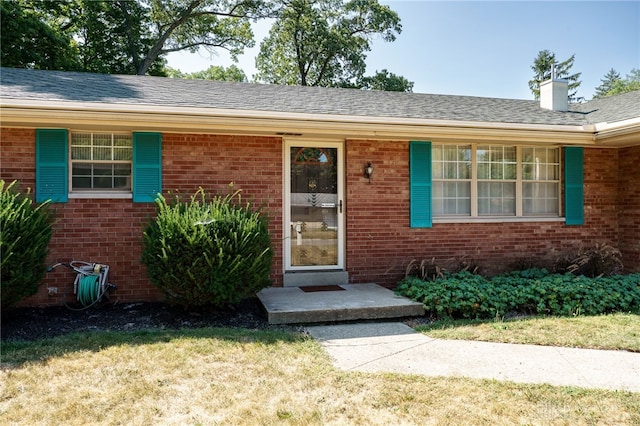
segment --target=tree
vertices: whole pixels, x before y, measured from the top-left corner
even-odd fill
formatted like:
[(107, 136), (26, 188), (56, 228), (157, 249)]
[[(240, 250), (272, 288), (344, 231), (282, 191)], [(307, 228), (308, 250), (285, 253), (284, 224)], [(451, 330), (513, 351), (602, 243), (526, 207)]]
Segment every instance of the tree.
[(375, 76), (365, 76), (358, 82), (357, 87), (362, 89), (387, 91), (412, 92), (414, 83), (409, 81), (405, 78), (389, 72), (385, 68), (381, 71), (376, 71)]
[(634, 67), (631, 71), (624, 79), (618, 78), (616, 81), (612, 82), (611, 87), (600, 97), (605, 97), (629, 92), (637, 90), (640, 90), (640, 69), (635, 69)]
[(250, 21), (270, 16), (275, 8), (269, 0), (139, 0), (148, 8), (151, 25), (152, 46), (146, 53), (137, 73), (141, 75), (145, 74), (155, 59), (167, 53), (185, 50), (193, 52), (202, 47), (212, 53), (219, 47), (228, 51), (234, 59), (243, 52), (245, 47), (254, 47), (254, 41)]
[[(63, 18), (66, 22), (65, 27), (67, 32), (77, 40), (79, 45), (79, 54), (83, 70), (89, 72), (123, 74), (136, 74), (141, 67), (145, 58), (145, 53), (153, 46), (153, 40), (149, 31), (147, 11), (140, 2), (123, 0), (109, 2), (86, 0), (77, 0), (64, 3), (63, 10), (57, 15), (57, 19)], [(145, 72), (154, 75), (164, 75), (164, 66), (166, 61), (160, 57), (156, 57), (150, 63)]]
[(566, 60), (558, 63), (554, 53), (548, 50), (544, 50), (539, 52), (537, 57), (534, 60), (534, 64), (530, 67), (535, 73), (533, 78), (529, 82), (529, 86), (536, 100), (540, 98), (540, 84), (545, 81), (551, 79), (551, 72), (552, 66), (555, 66), (556, 73), (556, 77), (568, 80), (568, 86), (569, 92), (568, 97), (570, 102), (578, 100), (577, 96), (577, 90), (581, 83), (579, 80), (581, 73), (569, 74), (575, 59), (575, 54)]
[[(63, 46), (76, 48), (75, 60), (80, 66), (58, 66), (59, 69), (78, 69), (95, 72), (137, 74), (163, 74), (165, 62), (163, 56), (168, 53), (184, 50), (195, 51), (202, 47), (214, 53), (217, 48), (227, 49), (233, 58), (254, 44), (250, 21), (269, 16), (274, 7), (271, 0), (126, 0), (104, 1), (82, 0), (54, 1), (18, 0), (19, 5), (33, 11), (32, 15), (44, 29), (51, 28), (53, 34), (64, 41)], [(10, 21), (6, 26), (4, 20), (6, 4), (14, 3), (4, 1), (3, 6), (3, 59), (10, 46), (18, 45), (21, 40), (34, 40), (38, 42), (38, 37), (29, 34), (35, 23), (18, 24)], [(32, 67), (51, 66), (43, 59), (33, 54)], [(18, 41), (5, 44), (6, 34)], [(7, 34), (7, 28), (15, 29)], [(16, 62), (21, 65), (26, 60), (22, 60)], [(39, 49), (46, 53), (50, 49)]]
[(607, 93), (612, 90), (614, 84), (621, 79), (620, 74), (612, 68), (611, 68), (601, 81), (603, 83), (595, 89), (596, 91), (593, 97), (595, 99), (601, 98), (607, 96)]
[(40, 14), (25, 1), (1, 1), (0, 6), (0, 53), (0, 64), (5, 67), (47, 69), (60, 70), (58, 69), (77, 70), (81, 69), (81, 65), (78, 59), (78, 52), (70, 36), (58, 31), (45, 22)]
[(365, 71), (365, 52), (370, 50), (373, 36), (377, 35), (386, 41), (394, 41), (397, 34), (401, 32), (400, 17), (387, 6), (381, 5), (375, 0), (288, 0), (279, 14), (268, 35), (262, 43), (256, 61), (258, 72), (255, 79), (268, 83), (310, 86), (352, 86), (362, 79)]
[(193, 79), (197, 79), (221, 81), (226, 81), (247, 82), (248, 80), (244, 72), (234, 64), (226, 68), (221, 66), (210, 66), (208, 69), (187, 74), (183, 73), (179, 70), (171, 68), (166, 68), (168, 76), (174, 78)]

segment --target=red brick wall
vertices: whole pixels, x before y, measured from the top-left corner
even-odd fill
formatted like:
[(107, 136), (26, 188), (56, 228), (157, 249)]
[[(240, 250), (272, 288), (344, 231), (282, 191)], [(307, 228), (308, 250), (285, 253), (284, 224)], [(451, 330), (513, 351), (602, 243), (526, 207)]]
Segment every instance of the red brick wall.
[[(171, 134), (163, 134), (163, 192), (181, 193), (188, 197), (201, 186), (209, 193), (228, 194), (230, 182), (234, 182), (234, 190), (242, 190), (243, 200), (254, 200), (259, 205), (264, 205), (269, 217), (274, 253), (272, 280), (275, 285), (281, 285), (282, 279), (282, 144), (280, 138), (272, 138)], [(82, 260), (107, 264), (111, 267), (108, 280), (119, 287), (111, 293), (111, 299), (123, 302), (163, 300), (163, 295), (148, 281), (144, 266), (140, 264), (142, 230), (147, 219), (155, 213), (155, 205), (148, 203), (134, 203), (130, 200), (109, 199), (105, 200), (70, 199), (67, 203), (52, 205), (57, 213), (47, 264), (61, 261)], [(19, 179), (23, 188), (35, 186), (35, 129), (7, 129), (1, 131), (0, 156), (0, 177), (8, 181)], [(74, 275), (70, 270), (59, 268), (46, 275), (38, 293), (22, 302), (24, 306), (62, 305), (62, 293), (68, 293), (67, 300), (74, 301), (72, 292)], [(47, 288), (56, 287), (59, 293), (49, 297)]]
[[(410, 260), (430, 260), (434, 257), (441, 264), (449, 263), (451, 259), (466, 256), (474, 261), (487, 273), (496, 273), (507, 268), (517, 259), (535, 257), (549, 263), (562, 253), (598, 242), (617, 243), (617, 151), (613, 149), (585, 149), (585, 226), (567, 226), (562, 222), (544, 222), (435, 224), (429, 229), (410, 229), (409, 224), (409, 151), (407, 142), (350, 140), (346, 144), (347, 168), (347, 266), (352, 282), (375, 282), (393, 286), (404, 274)], [(370, 160), (376, 169), (371, 184), (363, 177), (363, 167)]]
[[(131, 199), (125, 200), (112, 199), (104, 200), (71, 199), (66, 203), (53, 204), (56, 214), (56, 222), (50, 245), (49, 264), (74, 260), (87, 261), (110, 265), (109, 282), (116, 284), (118, 288), (110, 293), (111, 300), (122, 302), (162, 300), (162, 295), (147, 279), (145, 268), (140, 262), (142, 230), (147, 218), (153, 215), (155, 209), (153, 204), (132, 203)], [(74, 302), (73, 287), (74, 274), (66, 268), (60, 267), (51, 272), (47, 273), (38, 293), (24, 301), (23, 305), (58, 305), (62, 303), (62, 294), (67, 293), (66, 302)], [(49, 296), (47, 291), (48, 287), (57, 287), (58, 295)]]
[(618, 200), (620, 208), (618, 213), (619, 235), (619, 247), (622, 253), (625, 266), (629, 271), (633, 271), (640, 272), (640, 145), (635, 147), (623, 148), (618, 151), (619, 165), (619, 181)]
[[(562, 253), (601, 241), (619, 245), (628, 268), (637, 270), (640, 263), (640, 166), (640, 147), (617, 149), (585, 149), (585, 226), (565, 226), (563, 222), (543, 222), (436, 224), (430, 229), (409, 229), (409, 168), (408, 143), (404, 141), (382, 141), (350, 140), (346, 144), (346, 199), (347, 267), (352, 283), (375, 282), (393, 286), (403, 275), (409, 261), (435, 258), (443, 263), (466, 255), (489, 273), (501, 271), (519, 258), (536, 256), (549, 262)], [(188, 134), (163, 134), (163, 190), (190, 195), (201, 186), (209, 193), (227, 193), (230, 181), (236, 189), (242, 189), (243, 197), (265, 205), (269, 216), (274, 252), (272, 279), (275, 286), (282, 284), (282, 213), (283, 163), (281, 138)], [(71, 199), (68, 203), (55, 205), (57, 216), (48, 262), (82, 260), (102, 262), (111, 265), (110, 281), (119, 286), (111, 297), (122, 302), (162, 300), (162, 296), (147, 280), (144, 267), (139, 263), (142, 227), (155, 210), (152, 204), (133, 203), (129, 200), (85, 200)], [(33, 187), (35, 176), (35, 131), (31, 129), (5, 129), (0, 132), (0, 177), (6, 180), (20, 179), (23, 187)], [(61, 269), (47, 275), (38, 294), (26, 300), (23, 305), (61, 305), (61, 293), (72, 291), (73, 273)], [(370, 160), (375, 168), (371, 184), (363, 175), (363, 167)], [(47, 296), (47, 287), (58, 287), (59, 295)]]
[(6, 181), (20, 180), (21, 188), (26, 191), (27, 188), (34, 189), (35, 181), (35, 129), (26, 129), (0, 128), (0, 177)]

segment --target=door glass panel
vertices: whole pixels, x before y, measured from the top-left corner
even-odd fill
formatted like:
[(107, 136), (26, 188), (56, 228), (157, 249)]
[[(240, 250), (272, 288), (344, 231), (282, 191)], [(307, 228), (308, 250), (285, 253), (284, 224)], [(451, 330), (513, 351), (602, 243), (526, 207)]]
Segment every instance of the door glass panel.
[(338, 198), (337, 148), (297, 147), (290, 147), (290, 153), (291, 175), (290, 182), (291, 253), (290, 252), (291, 266), (330, 266), (338, 264), (338, 209), (340, 208)]

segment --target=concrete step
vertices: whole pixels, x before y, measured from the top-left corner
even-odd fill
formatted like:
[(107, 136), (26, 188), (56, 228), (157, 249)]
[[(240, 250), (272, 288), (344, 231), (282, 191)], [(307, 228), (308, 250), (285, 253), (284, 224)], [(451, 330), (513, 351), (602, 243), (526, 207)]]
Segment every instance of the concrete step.
[(257, 296), (265, 308), (269, 324), (317, 323), (394, 318), (421, 316), (425, 313), (422, 304), (394, 294), (391, 290), (375, 284), (341, 284), (336, 286), (326, 286), (325, 291), (305, 291), (299, 287), (266, 288), (259, 292)]
[(335, 285), (348, 284), (348, 272), (344, 271), (305, 271), (303, 272), (288, 272), (284, 274), (283, 281), (283, 287), (293, 287), (312, 286), (337, 284)]

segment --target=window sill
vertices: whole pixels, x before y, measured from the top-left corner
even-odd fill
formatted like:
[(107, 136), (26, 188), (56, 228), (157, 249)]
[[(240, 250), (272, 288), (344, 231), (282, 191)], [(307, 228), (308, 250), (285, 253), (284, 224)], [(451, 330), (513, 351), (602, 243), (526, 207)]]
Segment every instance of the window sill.
[(523, 222), (565, 222), (565, 217), (550, 217), (529, 216), (525, 217), (454, 217), (445, 217), (433, 218), (433, 223), (500, 223)]
[(77, 192), (69, 193), (68, 196), (69, 199), (132, 199), (132, 193), (124, 192), (110, 192), (106, 191), (104, 192)]

